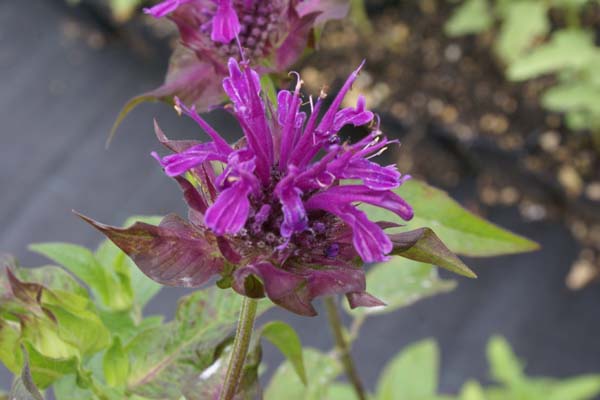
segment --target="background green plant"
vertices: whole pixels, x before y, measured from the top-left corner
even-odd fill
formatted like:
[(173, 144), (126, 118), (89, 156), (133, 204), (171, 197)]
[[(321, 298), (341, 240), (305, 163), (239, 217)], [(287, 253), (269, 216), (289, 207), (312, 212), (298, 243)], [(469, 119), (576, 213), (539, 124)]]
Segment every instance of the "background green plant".
[[(582, 25), (581, 17), (592, 3), (598, 3), (598, 0), (465, 0), (457, 7), (445, 26), (446, 33), (451, 36), (458, 36), (496, 30), (495, 40), (493, 49), (499, 60), (504, 65), (507, 78), (512, 81), (524, 81), (550, 74), (556, 77), (556, 83), (542, 94), (541, 101), (542, 105), (549, 110), (564, 113), (567, 126), (574, 131), (589, 130), (600, 150), (600, 70), (597, 66), (600, 61), (600, 48), (595, 44), (594, 37), (595, 32)], [(550, 10), (557, 10), (564, 20), (554, 27), (550, 18)]]

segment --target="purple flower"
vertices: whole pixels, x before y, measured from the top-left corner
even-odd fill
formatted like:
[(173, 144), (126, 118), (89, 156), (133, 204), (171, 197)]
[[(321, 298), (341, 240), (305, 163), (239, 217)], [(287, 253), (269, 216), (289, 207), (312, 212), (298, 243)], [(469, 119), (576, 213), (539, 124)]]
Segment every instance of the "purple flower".
[(289, 68), (303, 53), (314, 37), (314, 28), (320, 26), (328, 20), (344, 18), (348, 10), (348, 0), (166, 0), (144, 11), (157, 18), (167, 17), (177, 25), (181, 41), (172, 55), (164, 84), (156, 89), (133, 98), (124, 107), (113, 130), (131, 109), (141, 102), (151, 100), (163, 100), (169, 102), (177, 95), (184, 103), (196, 106), (199, 111), (205, 111), (223, 101), (225, 95), (219, 82), (227, 76), (227, 61), (231, 56), (239, 60), (241, 51), (235, 38), (237, 36), (247, 58), (255, 61), (261, 73), (287, 72)]
[[(223, 80), (223, 88), (233, 102), (230, 109), (242, 127), (245, 136), (232, 147), (194, 110), (176, 99), (176, 109), (196, 121), (212, 140), (206, 142), (170, 141), (156, 125), (157, 136), (174, 154), (163, 157), (153, 154), (168, 175), (177, 180), (190, 207), (189, 223), (170, 215), (158, 228), (140, 223), (125, 229), (114, 228), (92, 222), (129, 255), (145, 273), (162, 284), (197, 285), (206, 281), (210, 275), (221, 274), (221, 287), (230, 286), (239, 293), (252, 297), (268, 296), (276, 304), (302, 315), (315, 315), (311, 302), (316, 297), (344, 293), (352, 307), (382, 305), (380, 301), (367, 293), (362, 263), (386, 261), (395, 244), (382, 229), (394, 224), (373, 222), (355, 205), (365, 203), (388, 209), (407, 221), (414, 216), (411, 207), (393, 191), (406, 179), (392, 166), (382, 166), (370, 160), (392, 143), (380, 131), (374, 114), (366, 108), (365, 99), (360, 97), (356, 106), (339, 110), (343, 99), (358, 75), (360, 67), (351, 74), (329, 107), (324, 106), (324, 93), (314, 102), (310, 100), (311, 115), (303, 111), (299, 79), (294, 91), (279, 91), (276, 104), (272, 104), (262, 95), (258, 72), (232, 58), (228, 62), (229, 76)], [(370, 126), (370, 134), (355, 143), (342, 143), (338, 133), (345, 125)], [(404, 249), (411, 244), (402, 243)]]

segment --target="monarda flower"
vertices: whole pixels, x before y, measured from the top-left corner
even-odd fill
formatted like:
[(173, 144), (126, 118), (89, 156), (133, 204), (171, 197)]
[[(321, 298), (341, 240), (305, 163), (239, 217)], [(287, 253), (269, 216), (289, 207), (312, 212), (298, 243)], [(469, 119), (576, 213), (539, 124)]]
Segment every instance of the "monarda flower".
[(123, 108), (113, 128), (113, 132), (128, 112), (141, 102), (153, 100), (171, 101), (175, 95), (184, 103), (194, 105), (201, 112), (220, 104), (225, 96), (219, 82), (227, 75), (227, 60), (231, 57), (240, 60), (240, 45), (246, 56), (254, 61), (260, 73), (287, 72), (289, 68), (315, 40), (314, 29), (329, 20), (343, 18), (348, 12), (348, 0), (166, 0), (144, 11), (157, 18), (166, 17), (175, 23), (180, 33), (180, 43), (172, 55), (164, 84), (156, 89), (133, 98)]
[[(340, 109), (343, 99), (358, 75), (360, 67), (351, 74), (329, 107), (324, 106), (324, 93), (314, 102), (310, 99), (310, 116), (303, 111), (299, 77), (294, 91), (281, 90), (274, 105), (262, 95), (258, 74), (244, 62), (240, 63), (233, 58), (228, 61), (229, 76), (223, 80), (223, 88), (233, 103), (228, 107), (241, 126), (245, 136), (233, 145), (228, 144), (195, 110), (176, 99), (176, 110), (194, 119), (212, 140), (204, 142), (169, 140), (156, 124), (158, 140), (175, 153), (161, 158), (154, 154), (166, 173), (180, 184), (189, 207), (189, 222), (174, 215), (167, 216), (158, 227), (139, 222), (128, 228), (109, 227), (87, 219), (133, 259), (149, 277), (165, 285), (199, 286), (215, 275), (220, 275), (219, 286), (232, 288), (240, 294), (255, 298), (267, 296), (275, 303), (298, 314), (316, 315), (310, 301), (319, 296), (345, 294), (351, 307), (383, 305), (381, 301), (367, 293), (362, 264), (385, 261), (396, 245), (407, 246), (407, 237), (388, 236), (383, 230), (396, 224), (372, 221), (355, 205), (366, 203), (390, 210), (406, 221), (412, 218), (413, 210), (403, 199), (393, 192), (407, 177), (400, 174), (394, 166), (382, 166), (370, 160), (392, 143), (380, 132), (375, 115), (366, 108), (364, 97), (360, 97), (355, 107)], [(368, 126), (371, 131), (364, 138), (354, 143), (342, 142), (338, 133), (346, 125)]]

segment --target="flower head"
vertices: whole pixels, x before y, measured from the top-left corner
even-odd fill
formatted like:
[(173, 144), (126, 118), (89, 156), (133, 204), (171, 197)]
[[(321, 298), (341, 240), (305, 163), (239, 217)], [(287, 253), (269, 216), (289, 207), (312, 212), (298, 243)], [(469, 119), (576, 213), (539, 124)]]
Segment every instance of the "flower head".
[(219, 103), (223, 93), (219, 85), (220, 80), (226, 76), (228, 57), (240, 58), (240, 46), (248, 58), (256, 61), (262, 68), (261, 72), (286, 71), (291, 64), (297, 60), (304, 51), (315, 26), (331, 19), (344, 18), (348, 8), (348, 0), (166, 0), (144, 11), (157, 18), (167, 17), (177, 25), (181, 38), (181, 44), (172, 57), (165, 84), (147, 95), (154, 97), (171, 99), (176, 95), (186, 103), (195, 105), (202, 111)]
[[(230, 109), (243, 129), (244, 137), (232, 147), (194, 110), (176, 99), (176, 109), (196, 121), (212, 140), (206, 142), (170, 141), (156, 125), (157, 136), (174, 154), (163, 157), (153, 154), (167, 174), (179, 181), (190, 208), (189, 223), (170, 215), (158, 228), (142, 224), (124, 230), (95, 224), (133, 258), (142, 270), (159, 282), (178, 285), (203, 283), (210, 275), (219, 274), (223, 277), (219, 283), (250, 297), (268, 296), (272, 301), (294, 312), (305, 315), (315, 315), (311, 302), (316, 296), (346, 294), (352, 307), (382, 305), (380, 301), (365, 292), (366, 286), (362, 264), (386, 260), (394, 245), (383, 229), (391, 224), (373, 222), (355, 205), (365, 203), (388, 209), (407, 221), (413, 214), (411, 207), (393, 191), (406, 179), (392, 166), (382, 166), (370, 160), (392, 143), (380, 132), (375, 115), (366, 108), (364, 97), (360, 97), (355, 107), (339, 109), (343, 99), (358, 75), (360, 67), (351, 74), (329, 107), (325, 107), (323, 94), (314, 102), (310, 100), (311, 115), (303, 111), (299, 77), (294, 91), (279, 91), (275, 105), (262, 96), (258, 73), (246, 64), (231, 58), (228, 63), (229, 74), (222, 85), (232, 102)], [(370, 126), (370, 134), (355, 143), (343, 143), (338, 134), (345, 125)]]

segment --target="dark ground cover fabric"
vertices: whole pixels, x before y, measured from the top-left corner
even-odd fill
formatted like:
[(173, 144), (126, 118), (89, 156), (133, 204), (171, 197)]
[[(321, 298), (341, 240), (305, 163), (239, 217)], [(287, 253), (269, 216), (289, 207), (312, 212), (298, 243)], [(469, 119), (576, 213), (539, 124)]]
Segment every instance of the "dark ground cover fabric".
[[(173, 136), (191, 138), (198, 131), (192, 122), (178, 117), (169, 107), (159, 104), (141, 106), (126, 119), (110, 150), (103, 149), (106, 135), (120, 107), (129, 97), (154, 87), (161, 82), (167, 61), (164, 54), (152, 48), (130, 53), (136, 38), (102, 34), (97, 26), (84, 13), (71, 11), (59, 1), (37, 0), (6, 0), (0, 3), (0, 119), (1, 123), (0, 188), (0, 251), (14, 253), (26, 266), (36, 266), (47, 262), (26, 250), (28, 242), (65, 241), (92, 246), (101, 240), (100, 235), (71, 214), (72, 208), (111, 224), (119, 224), (132, 214), (166, 214), (174, 210), (182, 215), (186, 209), (176, 184), (165, 177), (149, 153), (160, 149), (152, 130), (152, 118), (157, 117)], [(569, 292), (564, 285), (564, 278), (578, 250), (567, 229), (556, 222), (523, 222), (514, 209), (491, 209), (488, 218), (541, 243), (543, 250), (536, 253), (485, 260), (468, 260), (480, 278), (476, 280), (461, 279), (455, 292), (425, 300), (407, 309), (370, 320), (354, 348), (359, 368), (369, 386), (373, 387), (382, 366), (402, 347), (420, 338), (433, 337), (440, 342), (442, 350), (441, 390), (453, 392), (469, 377), (486, 380), (487, 372), (484, 350), (489, 336), (498, 333), (506, 336), (519, 356), (527, 361), (527, 373), (535, 375), (566, 376), (600, 370), (600, 287), (593, 285), (579, 292)], [(290, 322), (297, 328), (304, 344), (325, 349), (332, 345), (324, 316), (309, 318), (294, 316), (282, 310), (269, 312), (266, 318), (279, 318)], [(185, 291), (168, 288), (150, 303), (148, 311), (172, 316), (177, 298)], [(236, 133), (228, 117), (217, 113), (207, 118), (222, 132)], [(474, 195), (474, 182), (464, 181), (452, 194), (464, 203)], [(274, 348), (267, 345), (265, 355), (268, 366), (275, 366), (281, 359)], [(3, 368), (0, 373), (0, 386), (7, 389), (10, 384), (10, 376)]]

